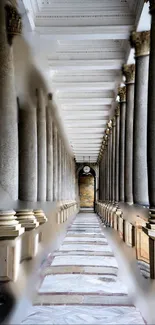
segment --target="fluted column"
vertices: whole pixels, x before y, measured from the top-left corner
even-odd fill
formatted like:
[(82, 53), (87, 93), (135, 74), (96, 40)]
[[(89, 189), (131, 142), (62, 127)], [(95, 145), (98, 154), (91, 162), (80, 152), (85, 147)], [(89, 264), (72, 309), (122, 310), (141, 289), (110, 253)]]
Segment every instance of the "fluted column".
[(18, 133), (17, 110), (17, 106), (15, 86), (14, 72), (13, 59), (13, 52), (11, 38), (7, 33), (6, 12), (5, 8), (6, 2), (5, 0), (2, 0), (0, 6), (0, 185), (9, 195), (12, 199), (17, 200), (18, 198)]
[(37, 136), (38, 156), (38, 189), (37, 200), (40, 201), (46, 201), (46, 165), (47, 167), (46, 161), (47, 157), (46, 144), (46, 105), (44, 95), (42, 89), (38, 89), (37, 92)]
[(119, 103), (115, 111), (116, 121), (116, 149), (115, 156), (116, 154), (115, 159), (115, 202), (118, 203), (119, 201), (119, 166), (120, 162), (119, 151), (119, 144), (120, 128), (120, 106)]
[(53, 128), (52, 113), (51, 109), (52, 101), (52, 96), (50, 93), (48, 96), (48, 104), (46, 110), (46, 118), (47, 124), (46, 122), (47, 130), (47, 201), (53, 201)]
[(116, 151), (116, 117), (114, 116), (112, 120), (112, 201), (114, 204), (115, 200), (115, 167)]
[(55, 125), (54, 124), (53, 131), (53, 197), (54, 201), (57, 201), (58, 199), (58, 148), (57, 133), (57, 129)]
[(133, 141), (133, 180), (134, 178), (133, 187), (133, 199), (134, 203), (146, 206), (148, 205), (148, 186), (147, 163), (147, 110), (148, 88), (148, 81), (149, 63), (150, 41), (150, 31), (144, 32), (133, 32), (131, 38), (131, 43), (135, 50), (136, 65), (135, 74), (135, 85), (134, 118)]
[(19, 101), (20, 106), (19, 115), (19, 199), (25, 201), (37, 201), (37, 124), (36, 111), (36, 107), (34, 107), (32, 103), (24, 102)]
[(124, 65), (123, 70), (123, 72), (126, 78), (126, 120), (125, 141), (125, 201), (130, 204), (134, 203), (133, 202), (133, 125), (134, 105), (134, 90), (135, 70), (135, 65), (133, 64), (131, 65)]
[(126, 114), (126, 87), (121, 87), (120, 89), (119, 87), (118, 93), (120, 100), (120, 129), (119, 148), (119, 201), (124, 202), (125, 198), (125, 183), (124, 185), (125, 177), (124, 173), (125, 169), (125, 132)]

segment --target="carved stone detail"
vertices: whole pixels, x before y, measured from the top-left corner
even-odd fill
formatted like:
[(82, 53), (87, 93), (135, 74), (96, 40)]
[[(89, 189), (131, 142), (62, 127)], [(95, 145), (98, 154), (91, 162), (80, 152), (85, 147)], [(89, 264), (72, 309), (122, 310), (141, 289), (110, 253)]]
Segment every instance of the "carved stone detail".
[(21, 35), (22, 31), (22, 20), (21, 16), (18, 12), (16, 7), (9, 4), (6, 4), (5, 8), (6, 12), (6, 29), (8, 38), (8, 42), (10, 46), (12, 43), (13, 37), (16, 35)]
[(122, 69), (124, 76), (125, 74), (126, 79), (126, 83), (134, 83), (135, 79), (135, 66), (134, 64), (128, 65), (124, 64), (126, 65), (123, 65), (123, 69)]
[[(118, 95), (120, 99), (120, 102), (126, 102), (126, 86), (122, 87), (119, 87), (118, 90)], [(120, 110), (120, 107), (119, 108)]]
[(131, 47), (135, 48), (135, 55), (136, 57), (140, 56), (149, 55), (150, 49), (150, 31), (145, 31), (141, 32), (132, 32), (130, 40), (131, 42)]

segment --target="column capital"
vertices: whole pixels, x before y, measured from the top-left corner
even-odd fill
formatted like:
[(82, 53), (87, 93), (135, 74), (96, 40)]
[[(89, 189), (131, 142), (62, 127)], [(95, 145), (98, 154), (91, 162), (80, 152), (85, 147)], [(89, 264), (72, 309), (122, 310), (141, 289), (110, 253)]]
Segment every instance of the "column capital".
[(149, 10), (150, 8), (150, 13), (154, 11), (155, 11), (155, 0), (144, 0), (145, 3), (149, 2), (150, 5)]
[(120, 102), (126, 102), (126, 86), (122, 87), (119, 87), (118, 90), (118, 95), (120, 99)]
[(120, 115), (120, 104), (118, 102), (117, 108), (115, 110), (115, 115), (116, 117)]
[(131, 47), (134, 48), (135, 48), (135, 56), (137, 57), (142, 56), (149, 55), (150, 51), (150, 31), (134, 32), (136, 31), (132, 32), (130, 39)]
[(107, 124), (107, 125), (110, 131), (112, 128), (112, 120), (110, 120)]
[(110, 129), (108, 127), (105, 131), (105, 133), (107, 137), (106, 140), (108, 138), (110, 131)]
[(12, 45), (12, 41), (14, 36), (19, 35), (21, 35), (22, 31), (22, 18), (17, 9), (16, 6), (10, 4), (6, 4), (5, 6), (6, 14), (6, 26), (8, 41), (9, 45)]
[(123, 67), (122, 72), (123, 70), (123, 75), (125, 75), (126, 79), (126, 84), (130, 83), (134, 83), (135, 79), (135, 64), (129, 64), (131, 65), (124, 64)]

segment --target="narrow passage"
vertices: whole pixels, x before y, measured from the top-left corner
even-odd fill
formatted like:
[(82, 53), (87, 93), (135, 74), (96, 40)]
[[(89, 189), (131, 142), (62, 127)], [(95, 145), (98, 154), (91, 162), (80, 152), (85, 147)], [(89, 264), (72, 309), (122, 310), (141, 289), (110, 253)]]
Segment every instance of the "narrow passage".
[(38, 293), (32, 311), (21, 324), (54, 324), (58, 325), (69, 324), (77, 324), (81, 325), (86, 324), (145, 324), (140, 312), (130, 303), (126, 286), (121, 281), (118, 274), (118, 267), (117, 262), (100, 226), (100, 222), (96, 214), (91, 212), (85, 213), (83, 212), (78, 214), (69, 228), (66, 236), (59, 250), (55, 252), (50, 266), (46, 266), (45, 276)]

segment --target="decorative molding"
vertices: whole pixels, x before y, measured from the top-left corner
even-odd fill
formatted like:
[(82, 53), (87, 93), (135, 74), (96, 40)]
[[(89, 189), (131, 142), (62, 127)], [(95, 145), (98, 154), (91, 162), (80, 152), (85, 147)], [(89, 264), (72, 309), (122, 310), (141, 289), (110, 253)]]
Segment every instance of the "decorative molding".
[(123, 65), (122, 71), (126, 78), (126, 84), (130, 83), (134, 83), (135, 81), (135, 64), (128, 65), (124, 64), (126, 65)]
[(132, 32), (130, 39), (131, 47), (134, 48), (135, 48), (135, 56), (137, 57), (142, 56), (149, 55), (150, 51), (150, 31), (145, 31), (141, 32)]
[(122, 87), (119, 87), (118, 90), (118, 95), (120, 99), (120, 102), (126, 102), (126, 86)]

